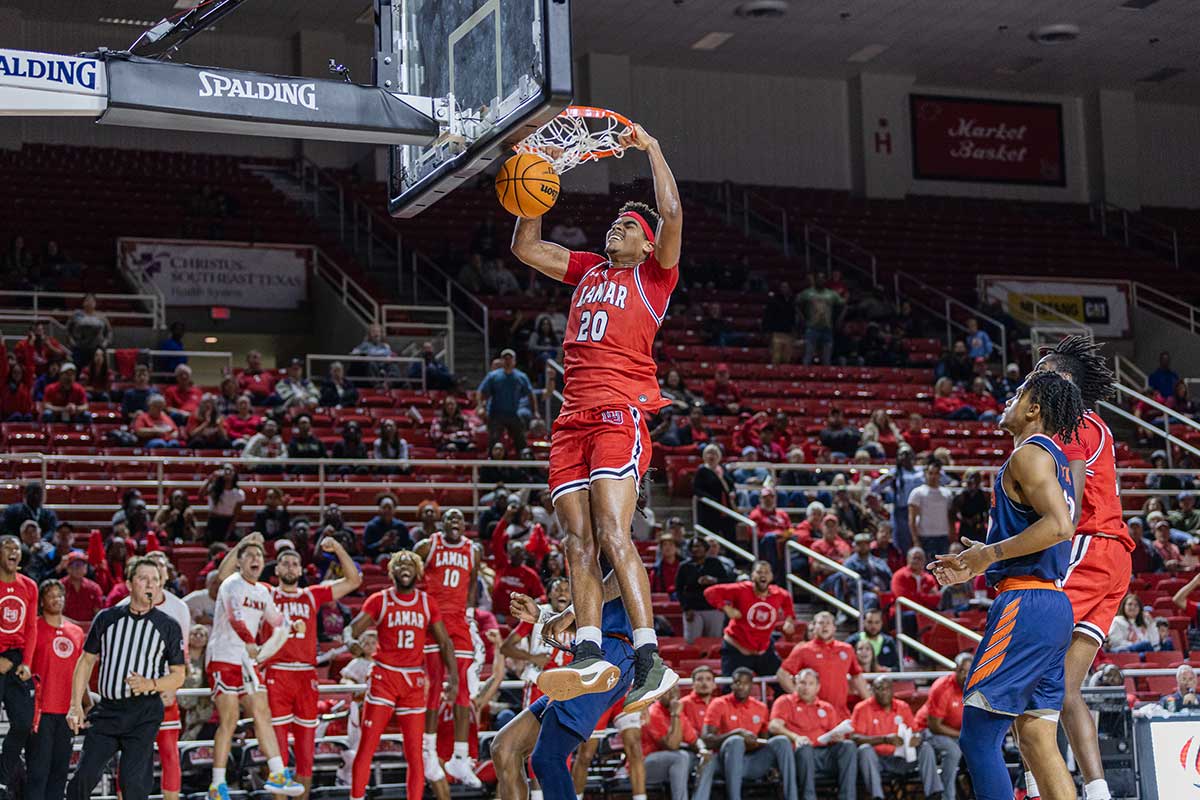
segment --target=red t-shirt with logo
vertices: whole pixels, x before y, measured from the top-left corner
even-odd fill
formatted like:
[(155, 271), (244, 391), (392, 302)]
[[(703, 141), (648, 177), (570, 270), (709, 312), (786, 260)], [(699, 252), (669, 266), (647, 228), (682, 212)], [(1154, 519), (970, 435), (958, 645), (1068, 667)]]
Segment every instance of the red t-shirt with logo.
[(845, 718), (834, 706), (818, 697), (812, 702), (805, 702), (796, 694), (785, 694), (778, 697), (773, 703), (770, 714), (770, 720), (779, 719), (783, 721), (788, 730), (797, 735), (807, 737), (814, 747), (827, 746), (818, 743), (818, 738), (832, 729)]
[(755, 735), (765, 735), (769, 717), (767, 706), (761, 701), (751, 696), (739, 702), (732, 693), (716, 698), (710, 703), (706, 712), (704, 722), (705, 726), (713, 726), (717, 733), (722, 735), (737, 729), (743, 729)]
[(701, 731), (703, 727), (708, 707), (717, 695), (710, 695), (707, 703), (698, 695), (693, 692), (683, 697), (681, 701), (683, 706), (683, 714), (689, 720), (696, 731)]
[(51, 625), (41, 618), (37, 619), (38, 639), (30, 667), (37, 680), (36, 697), (37, 714), (66, 714), (70, 704), (74, 668), (83, 648), (85, 637), (81, 628), (65, 618), (62, 625), (57, 627)]
[[(872, 696), (860, 702), (855, 706), (851, 719), (854, 732), (864, 736), (879, 736), (897, 734), (901, 724), (914, 729), (914, 717), (910, 706), (905, 702), (894, 699), (890, 708), (886, 709), (880, 706)], [(890, 756), (894, 754), (896, 747), (890, 744), (880, 744), (873, 747), (880, 756)]]
[(23, 663), (29, 663), (32, 659), (37, 640), (37, 615), (39, 590), (36, 583), (24, 575), (18, 573), (12, 582), (0, 582), (0, 654), (12, 649), (21, 649)]
[(953, 674), (940, 677), (932, 684), (927, 703), (921, 708), (926, 717), (935, 717), (941, 720), (946, 726), (961, 730), (963, 713), (963, 690)]
[(815, 639), (796, 646), (781, 665), (783, 669), (794, 675), (806, 668), (814, 669), (818, 675), (820, 683), (819, 698), (831, 704), (843, 719), (849, 715), (847, 703), (849, 692), (849, 677), (863, 673), (855, 656), (854, 648), (846, 643), (832, 639), (825, 641)]
[[(671, 723), (669, 710), (660, 703), (654, 703), (647, 712), (647, 717), (642, 727), (642, 747), (643, 755), (647, 755), (662, 749), (659, 745), (659, 741), (666, 738), (669, 732)], [(681, 710), (680, 718), (681, 746), (696, 742), (698, 732), (685, 712)]]
[(743, 581), (735, 583), (719, 584), (707, 587), (704, 591), (704, 597), (715, 610), (729, 604), (742, 613), (739, 619), (730, 619), (724, 630), (725, 636), (746, 650), (753, 653), (764, 653), (770, 645), (771, 635), (777, 624), (795, 617), (793, 601), (789, 592), (781, 587), (773, 584), (769, 586), (766, 597), (761, 597), (757, 594), (751, 581)]

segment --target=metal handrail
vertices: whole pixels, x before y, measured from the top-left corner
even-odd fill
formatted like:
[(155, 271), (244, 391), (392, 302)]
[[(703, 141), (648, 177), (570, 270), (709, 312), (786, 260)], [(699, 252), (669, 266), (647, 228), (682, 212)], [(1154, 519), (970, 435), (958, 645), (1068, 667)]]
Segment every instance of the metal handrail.
[(314, 274), (318, 275), (338, 291), (343, 305), (361, 320), (365, 324), (374, 324), (380, 320), (380, 308), (375, 298), (355, 281), (318, 247), (313, 247), (314, 257)]
[[(862, 618), (865, 611), (863, 596), (863, 582), (861, 574), (822, 554), (793, 540), (787, 540), (786, 548), (795, 550), (836, 572), (846, 576), (855, 582), (857, 594), (857, 608), (851, 607), (851, 611), (847, 612), (860, 621), (860, 630), (862, 625)], [(822, 595), (830, 596), (822, 590)], [(791, 574), (789, 565), (788, 574)]]
[[(422, 332), (428, 330), (439, 332), (443, 340), (443, 350), (435, 355), (442, 359), (451, 373), (455, 372), (454, 355), (454, 314), (448, 306), (428, 306), (385, 304), (380, 309), (384, 336), (402, 336), (409, 332)], [(404, 312), (421, 314), (428, 313), (439, 313), (444, 316), (444, 322), (424, 322), (408, 320), (402, 321), (389, 321), (389, 312)]]
[(693, 527), (696, 532), (705, 537), (716, 541), (728, 550), (732, 552), (740, 557), (753, 563), (757, 558), (755, 554), (751, 553), (735, 543), (699, 524), (694, 524)]
[[(1174, 227), (1124, 208), (1105, 200), (1101, 200), (1089, 207), (1089, 215), (1094, 223), (1098, 223), (1102, 236), (1108, 237), (1109, 229), (1109, 214), (1117, 214), (1121, 221), (1119, 235), (1126, 247), (1133, 247), (1132, 239), (1137, 238), (1158, 246), (1168, 253), (1176, 269), (1181, 268), (1181, 262), (1178, 232)], [(1135, 229), (1131, 222), (1136, 222), (1145, 228), (1157, 229), (1166, 235), (1163, 239), (1151, 233)]]
[[(785, 257), (791, 257), (788, 216), (786, 208), (745, 188), (742, 196), (743, 232), (748, 238), (750, 234), (750, 216), (753, 215), (767, 225), (778, 229), (780, 233), (782, 246)], [(777, 223), (751, 206), (751, 199), (758, 203), (767, 205), (771, 210), (779, 215), (781, 221)]]
[(955, 667), (954, 661), (933, 650), (904, 632), (902, 624), (902, 610), (906, 608), (926, 617), (935, 623), (948, 628), (957, 634), (967, 637), (977, 644), (982, 640), (981, 636), (951, 619), (905, 597), (895, 597), (894, 605), (895, 613), (895, 626), (898, 654), (901, 664), (904, 660), (904, 645), (907, 644), (914, 649), (952, 669)]
[[(1103, 409), (1116, 414), (1126, 420), (1155, 433), (1169, 443), (1186, 451), (1200, 458), (1200, 450), (1168, 432), (1168, 423), (1164, 420), (1164, 429), (1160, 430), (1147, 420), (1140, 419), (1131, 413), (1106, 401), (1101, 401), (1099, 404)], [(1168, 460), (1168, 467), (1173, 466), (1173, 456), (1171, 447), (1167, 447), (1166, 452)], [(1122, 472), (1119, 468), (1118, 472), (1119, 476)]]
[[(1044, 320), (1049, 322), (1061, 324), (1094, 339), (1092, 328), (1023, 293), (1006, 290), (1003, 295), (996, 295), (995, 298), (1008, 313), (1013, 314), (1009, 302), (1009, 297), (1014, 295), (1021, 299), (1022, 303), (1027, 303), (1030, 310), (1034, 312), (1034, 319), (1028, 324), (1035, 325)], [(990, 275), (979, 275), (977, 279), (977, 292), (982, 299), (986, 301), (991, 296), (983, 289), (989, 280), (997, 281), (1004, 280), (1004, 276)]]
[[(165, 310), (161, 291), (151, 285), (152, 292), (94, 294), (100, 313), (112, 320), (139, 319), (149, 319), (152, 325), (158, 328), (165, 327)], [(25, 318), (47, 318), (69, 320), (79, 308), (55, 305), (47, 307), (45, 300), (56, 299), (81, 301), (90, 293), (78, 292), (22, 291), (0, 290), (0, 297), (13, 296), (32, 303), (27, 307), (6, 307), (4, 313), (15, 320)], [(103, 304), (107, 301), (135, 301), (148, 307), (149, 312), (127, 311), (103, 311)], [(139, 282), (131, 281), (140, 288)]]
[(1180, 299), (1141, 282), (1131, 280), (1131, 302), (1136, 307), (1140, 307), (1188, 329), (1191, 333), (1200, 334), (1200, 309)]
[(698, 506), (702, 503), (732, 518), (736, 521), (746, 525), (750, 528), (752, 548), (755, 560), (759, 558), (758, 537), (758, 525), (748, 517), (707, 497), (700, 497), (693, 495), (693, 520), (698, 519)]
[[(421, 365), (421, 376), (419, 380), (422, 391), (426, 389), (427, 381), (427, 373), (426, 364), (423, 358), (410, 356), (392, 356), (388, 357), (364, 355), (332, 354), (308, 353), (305, 357), (305, 373), (311, 380), (313, 373), (312, 369), (314, 361), (331, 362), (373, 363), (394, 364), (412, 364), (416, 363)], [(415, 382), (419, 379), (404, 374), (394, 376), (384, 376), (382, 379), (391, 382)], [(346, 380), (352, 383), (356, 381), (364, 383), (381, 381), (381, 376), (347, 377)]]
[[(422, 281), (431, 288), (442, 293), (442, 301), (461, 315), (483, 338), (484, 366), (485, 371), (490, 363), (492, 356), (490, 345), (490, 308), (482, 300), (443, 270), (434, 262), (422, 253), (414, 251), (412, 256), (413, 299), (419, 299), (419, 292)], [(445, 283), (441, 288), (424, 272), (431, 271)], [(472, 311), (478, 311), (481, 317), (479, 321), (474, 320)], [(458, 300), (467, 300), (465, 305)]]
[[(1007, 342), (1007, 329), (1002, 322), (976, 308), (969, 305), (943, 291), (931, 286), (910, 273), (898, 270), (893, 273), (893, 285), (896, 303), (903, 299), (925, 308), (936, 314), (940, 313), (925, 304), (904, 293), (901, 286), (903, 281), (915, 283), (923, 293), (931, 294), (943, 302), (944, 310), (941, 315), (947, 320), (947, 346), (953, 346), (953, 329), (966, 330), (966, 324), (955, 321), (952, 314), (953, 309), (960, 308), (981, 322), (992, 326), (998, 333), (1000, 354), (1002, 358), (1007, 358), (1008, 353)], [(993, 341), (993, 347), (997, 346)]]
[[(1120, 354), (1115, 354), (1114, 359), (1114, 365), (1117, 381), (1119, 383), (1131, 386), (1144, 387), (1148, 386), (1148, 374), (1132, 361)], [(1134, 381), (1128, 381), (1129, 376), (1137, 379)]]
[(790, 583), (799, 587), (803, 590), (814, 595), (826, 603), (835, 607), (848, 615), (857, 616), (857, 609), (841, 600), (826, 592), (815, 585), (793, 574), (788, 573), (787, 578)]
[[(144, 349), (139, 352), (150, 357), (153, 365), (153, 359), (161, 358), (165, 359), (182, 358), (188, 359), (193, 358), (213, 358), (223, 360), (225, 364), (225, 372), (232, 375), (233, 363), (233, 353), (229, 351), (204, 351), (184, 350), (180, 351), (155, 349)], [(151, 371), (151, 377), (173, 375), (173, 371)]]
[[(835, 260), (839, 263), (869, 278), (873, 287), (879, 287), (877, 258), (874, 254), (857, 244), (841, 237), (814, 223), (806, 221), (803, 226), (803, 235), (806, 270), (812, 273), (813, 269), (811, 251), (815, 250), (825, 256), (826, 270), (831, 270)], [(833, 247), (835, 243), (839, 246), (862, 254), (867, 257), (870, 266), (862, 266), (842, 256), (834, 254)], [(820, 250), (814, 243), (822, 239), (825, 243), (825, 250)]]

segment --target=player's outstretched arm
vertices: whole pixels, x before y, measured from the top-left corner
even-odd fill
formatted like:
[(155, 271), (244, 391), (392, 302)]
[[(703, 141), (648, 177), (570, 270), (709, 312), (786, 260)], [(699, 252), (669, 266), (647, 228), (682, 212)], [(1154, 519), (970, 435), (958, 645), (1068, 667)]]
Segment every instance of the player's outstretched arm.
[(649, 159), (655, 188), (656, 209), (661, 219), (655, 240), (655, 258), (661, 268), (672, 269), (678, 265), (681, 249), (683, 214), (676, 181), (670, 168), (665, 159), (658, 140), (651, 136), (639, 125), (635, 124), (632, 132), (626, 137), (621, 137), (622, 144), (645, 151)]
[(551, 278), (560, 281), (564, 280), (569, 266), (570, 251), (560, 245), (542, 240), (542, 219), (538, 218), (517, 218), (511, 245), (511, 251), (520, 261)]

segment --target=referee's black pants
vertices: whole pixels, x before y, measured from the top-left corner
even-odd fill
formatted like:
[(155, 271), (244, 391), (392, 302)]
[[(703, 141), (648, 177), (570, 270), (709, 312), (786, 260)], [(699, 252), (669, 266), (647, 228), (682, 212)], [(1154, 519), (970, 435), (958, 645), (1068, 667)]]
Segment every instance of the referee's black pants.
[(0, 699), (9, 721), (9, 729), (0, 748), (0, 784), (7, 786), (20, 769), (21, 758), (33, 724), (34, 711), (33, 688), (33, 681), (21, 681), (16, 675), (16, 667), (0, 676)]
[(40, 718), (37, 732), (31, 736), (26, 750), (27, 777), (25, 794), (26, 800), (63, 800), (70, 767), (74, 736), (67, 723), (65, 714), (51, 714), (43, 713)]
[(146, 800), (154, 790), (153, 769), (155, 739), (162, 724), (164, 708), (159, 694), (155, 694), (120, 700), (102, 700), (88, 715), (81, 758), (74, 776), (68, 785), (66, 796), (69, 800), (87, 800), (115, 754), (120, 751), (119, 785), (124, 800)]

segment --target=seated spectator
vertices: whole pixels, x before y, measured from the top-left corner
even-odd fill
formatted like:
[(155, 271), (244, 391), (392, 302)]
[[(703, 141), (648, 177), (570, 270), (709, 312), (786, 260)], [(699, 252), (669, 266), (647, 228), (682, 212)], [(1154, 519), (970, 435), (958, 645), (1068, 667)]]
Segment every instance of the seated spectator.
[[(811, 543), (811, 549), (823, 556), (840, 563), (850, 556), (852, 549), (851, 545), (842, 537), (840, 521), (837, 516), (831, 513), (826, 513), (822, 519), (821, 528), (821, 537)], [(814, 580), (823, 580), (828, 576), (833, 574), (833, 570), (815, 559), (810, 558), (809, 568)]]
[(726, 618), (722, 611), (713, 607), (704, 596), (704, 591), (707, 587), (721, 583), (730, 583), (736, 579), (735, 574), (719, 559), (709, 555), (707, 544), (698, 534), (689, 541), (687, 547), (689, 559), (681, 564), (676, 575), (675, 592), (683, 613), (683, 636), (689, 644), (701, 637), (721, 637)]
[(44, 375), (50, 363), (61, 363), (69, 360), (68, 349), (54, 337), (46, 333), (45, 323), (37, 321), (31, 325), (28, 335), (14, 346), (14, 354), (18, 363), (35, 376)]
[(380, 421), (378, 434), (372, 446), (372, 457), (376, 460), (403, 461), (409, 458), (409, 443), (399, 435), (396, 421), (390, 418), (386, 418)]
[(929, 733), (928, 739), (941, 768), (941, 778), (945, 791), (942, 800), (955, 800), (957, 793), (957, 779), (962, 756), (959, 741), (962, 726), (963, 704), (963, 691), (973, 658), (972, 653), (959, 653), (955, 658), (955, 669), (952, 674), (939, 677), (932, 685), (928, 700), (916, 717), (919, 724), (923, 719)]
[(1147, 386), (1164, 398), (1169, 398), (1173, 396), (1176, 384), (1180, 381), (1179, 375), (1170, 368), (1170, 352), (1164, 351), (1160, 353), (1157, 368), (1147, 376)]
[(949, 353), (945, 353), (935, 368), (935, 376), (939, 379), (944, 377), (950, 379), (952, 384), (964, 384), (973, 378), (973, 360), (970, 355), (965, 341), (956, 339)]
[[(528, 475), (521, 467), (510, 466), (490, 466), (480, 467), (479, 473), (481, 483), (488, 484), (516, 484), (528, 482)], [(497, 442), (489, 449), (489, 459), (494, 462), (512, 460), (503, 442)]]
[(772, 705), (768, 730), (773, 735), (787, 736), (795, 749), (796, 775), (798, 790), (804, 800), (817, 800), (816, 781), (818, 777), (834, 781), (838, 789), (839, 800), (857, 800), (857, 781), (856, 777), (857, 757), (855, 744), (836, 728), (844, 719), (831, 704), (819, 698), (820, 683), (818, 674), (814, 669), (805, 668), (796, 676), (796, 693), (779, 695)]
[(838, 454), (847, 459), (858, 449), (860, 441), (860, 433), (858, 429), (847, 424), (844, 414), (840, 408), (830, 407), (825, 428), (821, 430), (819, 436), (822, 446), (826, 447), (834, 454)]
[(898, 597), (903, 597), (935, 610), (941, 600), (936, 580), (926, 569), (927, 560), (924, 550), (918, 547), (913, 547), (908, 551), (906, 565), (895, 572), (892, 581), (892, 593)]
[(154, 520), (155, 526), (170, 544), (189, 543), (196, 540), (197, 524), (186, 492), (181, 489), (175, 489), (171, 493), (167, 504), (161, 507), (156, 514)]
[(87, 577), (89, 563), (87, 555), (81, 551), (73, 551), (67, 557), (67, 576), (64, 582), (65, 598), (63, 612), (68, 618), (78, 623), (90, 622), (105, 605), (105, 594), (100, 585)]
[(474, 438), (477, 428), (463, 412), (456, 398), (452, 396), (448, 396), (443, 399), (439, 413), (434, 417), (430, 430), (430, 438), (440, 452), (466, 452), (476, 449)]
[(731, 477), (735, 485), (749, 485), (750, 489), (738, 489), (735, 494), (734, 502), (739, 509), (754, 505), (758, 499), (758, 491), (756, 487), (760, 487), (770, 479), (770, 472), (764, 467), (750, 466), (761, 460), (759, 452), (754, 446), (747, 446), (740, 451), (739, 466), (733, 469)]
[(427, 340), (423, 343), (420, 355), (421, 362), (415, 362), (410, 365), (408, 372), (408, 378), (415, 380), (421, 379), (423, 372), (425, 383), (425, 388), (436, 391), (454, 391), (458, 385), (458, 381), (443, 360), (436, 356), (433, 343)]
[(180, 364), (174, 368), (175, 383), (164, 390), (163, 395), (166, 399), (168, 412), (178, 425), (186, 425), (189, 418), (198, 410), (203, 394), (202, 390), (192, 381), (192, 369), (187, 364)]
[(717, 365), (714, 374), (714, 378), (705, 384), (704, 395), (704, 414), (717, 416), (724, 415), (738, 415), (741, 409), (740, 398), (740, 392), (735, 384), (730, 380), (730, 371), (727, 364), (722, 363)]
[(218, 413), (216, 396), (206, 392), (201, 398), (195, 412), (189, 416), (185, 430), (188, 447), (196, 449), (226, 449), (230, 443), (227, 436), (223, 417)]
[(904, 436), (897, 425), (891, 419), (885, 409), (880, 408), (873, 411), (868, 422), (863, 426), (860, 446), (869, 450), (873, 456), (878, 458), (893, 457), (900, 445), (906, 443)]
[(651, 440), (672, 447), (694, 446), (702, 448), (712, 441), (713, 435), (710, 429), (704, 424), (704, 410), (698, 405), (692, 407), (687, 415), (664, 415), (661, 422), (651, 433)]
[(675, 594), (677, 575), (681, 565), (678, 552), (679, 544), (670, 532), (665, 531), (659, 535), (656, 560), (649, 572), (651, 591)]
[(966, 342), (968, 350), (968, 356), (972, 359), (990, 359), (995, 346), (987, 332), (980, 329), (978, 320), (973, 316), (966, 319)]
[[(346, 459), (365, 460), (370, 457), (370, 453), (363, 439), (360, 424), (352, 419), (343, 426), (341, 440), (334, 444), (331, 457), (335, 459)], [(367, 470), (367, 466), (358, 467), (350, 465), (341, 465), (336, 468), (342, 474), (357, 472), (365, 474)]]
[(1105, 642), (1105, 649), (1111, 652), (1144, 652), (1156, 650), (1160, 642), (1158, 631), (1138, 596), (1131, 592), (1122, 599), (1119, 612), (1114, 619)]
[[(773, 769), (778, 771), (785, 800), (797, 800), (794, 753), (791, 739), (782, 735), (768, 736), (769, 715), (767, 705), (750, 694), (754, 687), (754, 672), (746, 667), (738, 667), (732, 674), (731, 693), (711, 700), (705, 713), (703, 735), (707, 748), (718, 754), (707, 768), (724, 777), (726, 797), (730, 800), (741, 800), (743, 781), (765, 778)], [(702, 767), (701, 785), (711, 785), (711, 779)]]
[(254, 519), (253, 530), (262, 534), (265, 540), (272, 541), (286, 537), (291, 529), (291, 518), (286, 503), (286, 499), (282, 491), (275, 487), (267, 489), (264, 499), (264, 507), (257, 512)]
[(22, 285), (26, 283), (29, 275), (35, 268), (35, 260), (32, 250), (26, 245), (24, 235), (15, 235), (12, 240), (9, 247), (0, 261), (0, 269), (4, 272), (7, 279)]
[(993, 422), (998, 419), (1002, 408), (996, 401), (983, 378), (976, 377), (972, 382), (970, 391), (961, 395), (964, 405), (974, 410), (980, 422)]
[[(410, 532), (414, 542), (419, 542), (442, 532), (441, 513), (440, 505), (434, 500), (426, 499), (418, 503), (416, 528)], [(502, 490), (496, 493), (503, 496), (504, 511), (496, 516), (496, 520), (503, 520), (506, 527), (510, 519), (519, 517), (520, 498)], [(496, 525), (495, 521), (485, 522), (481, 514), (480, 529), (481, 536), (486, 540), (493, 535)], [(515, 507), (510, 501), (516, 500)], [(497, 558), (501, 557), (498, 551)]]
[(1160, 651), (1172, 651), (1176, 650), (1174, 638), (1170, 625), (1170, 621), (1165, 617), (1156, 617), (1154, 622), (1159, 638), (1159, 644), (1156, 649)]
[(776, 677), (784, 692), (794, 692), (796, 676), (805, 668), (814, 669), (818, 674), (820, 682), (819, 697), (832, 705), (840, 718), (844, 719), (848, 716), (847, 701), (852, 689), (859, 696), (864, 696), (869, 692), (851, 645), (836, 639), (837, 627), (833, 614), (827, 611), (821, 611), (814, 615), (809, 629), (813, 638), (794, 647), (777, 672)]
[(37, 522), (43, 538), (49, 540), (60, 524), (55, 513), (44, 505), (45, 494), (43, 484), (39, 481), (31, 481), (25, 484), (22, 494), (22, 502), (10, 504), (5, 508), (3, 516), (3, 535), (19, 536), (21, 526), (27, 519)]
[[(295, 419), (296, 427), (287, 448), (288, 458), (292, 460), (297, 459), (320, 459), (326, 457), (326, 449), (324, 443), (313, 434), (311, 417), (305, 413)], [(291, 471), (301, 473), (317, 473), (317, 466), (303, 466), (291, 465)]]
[(113, 333), (111, 325), (105, 315), (97, 311), (97, 300), (95, 294), (87, 293), (84, 298), (80, 308), (76, 310), (66, 325), (74, 361), (78, 364), (91, 364), (93, 353), (96, 349), (107, 349), (111, 344)]
[(1193, 712), (1200, 708), (1200, 695), (1197, 691), (1197, 678), (1194, 667), (1189, 664), (1180, 664), (1176, 670), (1176, 676), (1177, 688), (1175, 692), (1162, 698), (1158, 703), (1172, 712), (1188, 709)]
[(135, 366), (134, 371), (133, 385), (122, 392), (121, 397), (122, 414), (131, 421), (138, 413), (147, 409), (147, 403), (150, 396), (159, 392), (151, 385), (151, 375), (149, 365), (140, 363)]
[(162, 395), (156, 393), (149, 397), (146, 411), (139, 412), (131, 424), (131, 430), (143, 446), (150, 449), (169, 448), (178, 448), (182, 445), (176, 423), (166, 411), (166, 401)]
[(664, 399), (670, 402), (669, 408), (671, 412), (670, 416), (688, 414), (691, 409), (700, 399), (692, 392), (688, 390), (679, 371), (671, 368), (667, 373), (665, 379), (660, 382), (660, 390)]
[(908, 761), (895, 751), (906, 743), (900, 729), (911, 732), (915, 723), (911, 708), (905, 701), (894, 702), (891, 677), (880, 676), (871, 683), (871, 696), (857, 704), (851, 716), (853, 739), (858, 746), (858, 764), (861, 777), (872, 800), (884, 800), (883, 778), (906, 776), (916, 771), (920, 778), (925, 798), (943, 794), (943, 786), (934, 749), (920, 733), (912, 733), (908, 745), (916, 750), (916, 760)]
[(1187, 382), (1181, 380), (1176, 383), (1173, 394), (1163, 404), (1182, 415), (1195, 418), (1200, 411), (1200, 405), (1190, 399), (1190, 390)]
[[(384, 339), (382, 326), (375, 324), (370, 324), (367, 329), (366, 336), (362, 342), (351, 350), (350, 355), (361, 356), (366, 356), (383, 359), (392, 358), (396, 355), (390, 345)], [(386, 380), (398, 378), (400, 374), (399, 366), (396, 362), (380, 361), (372, 361), (367, 364), (369, 376), (373, 378)]]
[(238, 448), (243, 447), (259, 430), (263, 418), (253, 412), (251, 396), (248, 394), (244, 394), (239, 397), (234, 413), (223, 418), (223, 423), (226, 434), (234, 447)]
[(27, 368), (15, 355), (9, 354), (4, 344), (0, 340), (0, 422), (32, 421), (36, 409), (33, 396), (35, 376), (32, 370)]
[(785, 636), (791, 636), (795, 629), (795, 613), (790, 591), (773, 584), (774, 577), (769, 563), (760, 560), (754, 564), (749, 581), (712, 585), (704, 590), (704, 597), (713, 608), (721, 609), (730, 620), (725, 629), (721, 651), (722, 674), (733, 674), (734, 669), (744, 667), (761, 676), (770, 676), (780, 669), (780, 659), (773, 646), (772, 635), (777, 624)]
[(961, 420), (974, 420), (978, 418), (974, 409), (967, 406), (963, 395), (949, 378), (944, 377), (938, 379), (934, 385), (933, 412), (935, 416), (946, 419)]
[(85, 365), (79, 379), (87, 392), (90, 401), (97, 402), (108, 402), (112, 388), (112, 378), (108, 363), (108, 354), (104, 349), (98, 348), (93, 351), (91, 360)]
[(881, 666), (878, 662), (877, 655), (870, 643), (864, 640), (860, 640), (853, 645), (856, 659), (864, 674), (886, 672), (890, 672), (887, 668)]
[[(720, 447), (711, 443), (702, 450), (702, 462), (693, 477), (692, 494), (698, 498), (707, 498), (719, 504), (727, 507), (731, 505), (734, 488), (733, 480), (726, 467), (721, 464), (722, 453)], [(701, 502), (697, 507), (696, 523), (726, 538), (732, 538), (735, 534), (735, 527), (731, 517)]]
[(849, 645), (857, 647), (860, 642), (865, 642), (870, 645), (876, 657), (878, 665), (889, 671), (898, 671), (900, 667), (899, 655), (895, 639), (883, 631), (884, 618), (883, 613), (879, 608), (869, 608), (864, 612), (863, 621), (863, 630), (854, 633), (846, 640)]
[[(890, 591), (892, 572), (884, 560), (872, 554), (871, 549), (873, 538), (869, 533), (859, 533), (854, 536), (853, 541), (854, 552), (849, 555), (843, 563), (847, 568), (856, 571), (861, 577), (863, 593), (862, 600), (864, 610), (879, 607), (879, 596)], [(839, 574), (841, 586), (838, 595), (843, 601), (857, 606), (856, 588), (852, 582)]]
[(46, 388), (42, 403), (42, 421), (46, 423), (58, 422), (84, 424), (91, 422), (91, 415), (88, 409), (88, 398), (83, 386), (76, 382), (76, 369), (74, 364), (67, 362), (62, 365), (58, 381)]
[(1196, 495), (1191, 491), (1182, 491), (1177, 495), (1178, 508), (1169, 514), (1170, 524), (1172, 528), (1192, 534), (1200, 531), (1200, 511), (1196, 507)]
[(329, 374), (322, 386), (320, 396), (320, 405), (327, 408), (352, 408), (357, 406), (359, 399), (357, 389), (346, 378), (344, 365), (340, 362), (334, 362), (329, 369)]
[(236, 409), (237, 401), (241, 394), (239, 390), (236, 378), (230, 375), (226, 375), (222, 380), (219, 386), (219, 391), (217, 397), (217, 409), (222, 417), (235, 413)]
[(488, 278), (484, 271), (483, 258), (480, 252), (473, 252), (459, 271), (456, 279), (468, 292), (481, 293), (488, 285)]
[(245, 367), (237, 379), (238, 392), (249, 395), (256, 405), (269, 404), (273, 394), (278, 376), (275, 370), (269, 370), (264, 367), (261, 353), (255, 349), (247, 353)]
[(316, 407), (321, 397), (321, 392), (315, 384), (303, 375), (304, 365), (304, 360), (300, 358), (292, 358), (289, 362), (285, 377), (274, 384), (274, 395), (269, 404), (282, 406), (286, 409), (298, 408), (308, 410)]
[(861, 505), (851, 499), (850, 490), (847, 485), (843, 474), (836, 474), (832, 480), (833, 496), (830, 512), (837, 516), (842, 527), (848, 533), (864, 529), (864, 511)]
[[(669, 784), (672, 800), (687, 800), (691, 768), (699, 762), (699, 731), (684, 712), (677, 685), (647, 709), (645, 720), (641, 728), (641, 746), (647, 784)], [(697, 796), (707, 797), (709, 788), (702, 786), (697, 789)], [(702, 768), (703, 773), (711, 776), (714, 770)]]
[(1003, 378), (994, 383), (992, 393), (995, 400), (1002, 407), (1008, 400), (1014, 396), (1024, 379), (1018, 364), (1014, 362), (1007, 364)]
[(1153, 554), (1155, 558), (1155, 571), (1175, 572), (1186, 569), (1180, 547), (1172, 541), (1172, 534), (1170, 522), (1166, 517), (1160, 516), (1154, 521), (1154, 533)]
[(46, 372), (36, 379), (31, 391), (33, 399), (39, 403), (42, 401), (46, 388), (55, 384), (58, 380), (61, 365), (66, 362), (53, 362), (47, 365)]
[(395, 516), (396, 499), (390, 495), (385, 495), (379, 498), (377, 514), (365, 526), (363, 536), (364, 555), (373, 560), (382, 562), (387, 559), (391, 554), (400, 550), (410, 550), (415, 546), (407, 526)]
[(247, 440), (242, 452), (244, 458), (260, 460), (278, 460), (287, 458), (287, 448), (278, 429), (278, 424), (274, 419), (266, 418), (261, 421), (258, 431)]
[[(952, 498), (951, 510), (955, 518), (959, 538), (966, 538), (980, 542), (985, 537), (990, 509), (990, 493), (982, 490), (981, 486), (982, 480), (980, 472), (975, 469), (969, 469), (965, 474), (963, 480), (965, 488)], [(950, 530), (954, 529), (953, 521)]]

